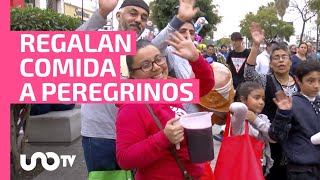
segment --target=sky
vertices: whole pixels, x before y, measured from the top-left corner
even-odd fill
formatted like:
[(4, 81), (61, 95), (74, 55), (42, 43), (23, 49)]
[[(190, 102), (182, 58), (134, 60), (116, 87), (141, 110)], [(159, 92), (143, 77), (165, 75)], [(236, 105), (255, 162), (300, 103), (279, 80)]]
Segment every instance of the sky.
[(214, 38), (215, 40), (219, 39), (223, 37), (228, 37), (232, 34), (231, 33), (236, 31), (240, 31), (240, 21), (244, 18), (247, 13), (251, 11), (251, 12), (255, 13), (260, 6), (262, 5), (266, 5), (267, 3), (273, 1), (271, 0), (220, 0), (216, 0), (212, 3), (218, 5), (217, 10), (218, 8), (218, 16), (222, 16), (222, 20), (220, 24), (218, 24), (217, 29), (217, 30), (214, 34)]
[[(214, 40), (217, 40), (223, 37), (230, 37), (231, 33), (236, 31), (240, 31), (240, 21), (244, 18), (247, 13), (251, 12), (256, 13), (256, 12), (260, 6), (269, 4), (267, 3), (275, 0), (213, 0), (213, 4), (218, 5), (218, 12), (219, 16), (222, 16), (222, 20), (220, 24), (217, 25), (217, 30), (214, 34)], [(293, 22), (295, 29), (295, 35), (290, 38), (290, 44), (296, 44), (296, 35), (300, 35), (302, 27), (302, 21), (300, 16), (297, 11), (291, 10), (288, 8), (286, 13), (283, 19), (288, 22)], [(305, 33), (310, 35), (316, 38), (316, 32), (314, 23), (308, 22), (306, 26)], [(119, 0), (118, 6), (114, 9), (118, 10), (123, 1), (124, 0)], [(117, 27), (118, 23), (114, 17), (113, 21), (114, 27)], [(305, 0), (294, 0), (299, 3)], [(151, 0), (144, 0), (148, 3)], [(314, 22), (315, 18), (311, 21)], [(115, 12), (112, 14), (115, 15)], [(70, 0), (68, 1), (74, 1)], [(87, 0), (85, 1), (91, 1)]]
[[(222, 20), (220, 24), (217, 25), (217, 30), (214, 34), (214, 41), (223, 37), (229, 37), (233, 31), (240, 31), (240, 22), (245, 16), (248, 12), (252, 12), (255, 14), (259, 7), (263, 5), (267, 5), (269, 1), (270, 2), (274, 2), (274, 0), (218, 0), (214, 0), (213, 3), (219, 6), (218, 11), (219, 16), (222, 16)], [(295, 35), (300, 34), (302, 29), (302, 21), (299, 14), (294, 10), (289, 10), (292, 8), (288, 8), (286, 13), (284, 17), (284, 21), (293, 22), (295, 29)], [(314, 23), (308, 22), (307, 27), (306, 25), (305, 33), (309, 34), (314, 37), (316, 37), (316, 32)], [(290, 43), (295, 43), (296, 39), (296, 35), (290, 38)], [(296, 0), (298, 3), (303, 1), (301, 0)]]

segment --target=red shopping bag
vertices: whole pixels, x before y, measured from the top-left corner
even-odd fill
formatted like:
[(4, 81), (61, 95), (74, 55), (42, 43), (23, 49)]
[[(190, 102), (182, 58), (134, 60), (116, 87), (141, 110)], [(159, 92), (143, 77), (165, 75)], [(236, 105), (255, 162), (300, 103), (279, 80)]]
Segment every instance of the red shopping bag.
[[(263, 151), (264, 143), (256, 138), (249, 135), (248, 133), (249, 129), (248, 125), (248, 121), (246, 121), (245, 126), (245, 132), (243, 135), (229, 136), (230, 126), (230, 113), (227, 118), (226, 127), (218, 156), (214, 173), (216, 180), (264, 180), (263, 172), (262, 167), (262, 162), (261, 160)], [(232, 135), (232, 130), (230, 134)]]
[(208, 162), (204, 164), (204, 173), (200, 178), (200, 180), (215, 180), (214, 175), (214, 174), (210, 165), (210, 162)]

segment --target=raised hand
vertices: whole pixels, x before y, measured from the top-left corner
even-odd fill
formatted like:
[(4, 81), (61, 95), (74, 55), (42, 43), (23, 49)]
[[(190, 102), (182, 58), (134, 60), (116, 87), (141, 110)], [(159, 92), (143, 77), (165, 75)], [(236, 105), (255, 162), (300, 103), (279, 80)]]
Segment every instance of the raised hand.
[(178, 123), (174, 123), (176, 122), (180, 119), (178, 118), (174, 118), (170, 120), (166, 123), (166, 125), (164, 129), (164, 133), (171, 143), (174, 144), (180, 143), (184, 138), (184, 130), (182, 126)]
[(274, 103), (278, 106), (279, 109), (284, 110), (288, 110), (292, 109), (292, 98), (287, 96), (283, 91), (279, 91), (275, 94), (276, 96), (276, 98), (273, 98)]
[(99, 0), (99, 12), (102, 17), (106, 17), (110, 12), (114, 10), (117, 5), (119, 0)]
[(196, 14), (199, 10), (199, 8), (194, 8), (195, 2), (195, 0), (179, 0), (179, 8), (177, 17), (182, 21), (185, 22), (191, 20)]
[(183, 58), (193, 62), (197, 60), (199, 58), (199, 54), (196, 48), (191, 39), (190, 33), (187, 30), (187, 36), (186, 38), (183, 36), (178, 32), (176, 32), (170, 35), (171, 37), (171, 39), (170, 40), (166, 40), (167, 43), (175, 48), (176, 49), (171, 52)]
[(264, 31), (258, 23), (252, 22), (250, 29), (252, 40), (254, 44), (259, 45), (260, 45), (265, 38), (264, 33)]

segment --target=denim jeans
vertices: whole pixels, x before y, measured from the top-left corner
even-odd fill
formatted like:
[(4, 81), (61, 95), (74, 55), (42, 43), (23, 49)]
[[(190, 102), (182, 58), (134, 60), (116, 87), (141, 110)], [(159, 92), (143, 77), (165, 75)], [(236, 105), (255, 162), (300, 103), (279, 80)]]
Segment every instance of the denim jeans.
[(115, 140), (113, 139), (98, 138), (86, 137), (82, 136), (82, 144), (84, 152), (84, 154), (88, 172), (93, 171), (114, 170), (120, 169), (117, 164), (116, 159), (116, 153)]

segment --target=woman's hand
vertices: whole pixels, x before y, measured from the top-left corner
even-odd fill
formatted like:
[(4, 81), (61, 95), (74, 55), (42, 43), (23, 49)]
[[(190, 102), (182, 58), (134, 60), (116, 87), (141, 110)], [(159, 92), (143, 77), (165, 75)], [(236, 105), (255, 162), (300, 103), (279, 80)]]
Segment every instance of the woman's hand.
[(176, 32), (170, 35), (171, 37), (171, 39), (170, 40), (166, 40), (167, 43), (175, 48), (176, 49), (171, 52), (181, 57), (190, 61), (194, 62), (199, 58), (199, 54), (196, 48), (191, 39), (190, 33), (187, 30), (187, 39), (178, 32)]
[(250, 29), (251, 36), (252, 38), (253, 44), (258, 45), (260, 45), (265, 38), (264, 31), (258, 23), (252, 22)]
[(166, 123), (166, 125), (164, 129), (164, 133), (171, 143), (174, 144), (180, 143), (184, 138), (184, 130), (182, 126), (178, 123), (176, 122), (180, 119), (178, 118), (174, 118), (170, 120)]

